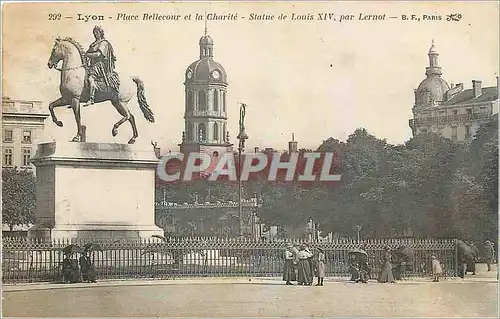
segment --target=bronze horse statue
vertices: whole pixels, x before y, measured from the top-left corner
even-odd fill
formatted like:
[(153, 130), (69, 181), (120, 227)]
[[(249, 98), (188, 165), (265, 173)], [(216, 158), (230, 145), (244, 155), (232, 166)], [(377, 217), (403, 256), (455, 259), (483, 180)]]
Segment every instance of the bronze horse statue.
[[(61, 72), (60, 81), (60, 88), (61, 97), (50, 103), (49, 110), (53, 121), (57, 126), (62, 127), (63, 123), (57, 119), (53, 108), (65, 106), (70, 106), (73, 110), (77, 126), (77, 135), (71, 140), (74, 142), (85, 142), (85, 138), (84, 127), (81, 122), (80, 106), (80, 102), (87, 102), (90, 96), (90, 92), (87, 79), (87, 60), (83, 47), (72, 38), (67, 38), (61, 39), (57, 38), (48, 61), (47, 65), (50, 69), (55, 68)], [(140, 109), (148, 122), (154, 122), (154, 115), (147, 102), (144, 91), (144, 84), (140, 78), (136, 76), (124, 76), (119, 74), (121, 80), (118, 92), (112, 90), (104, 87), (100, 84), (101, 90), (97, 91), (95, 97), (95, 103), (110, 101), (122, 117), (119, 121), (114, 124), (112, 130), (112, 135), (116, 136), (120, 125), (129, 120), (132, 127), (133, 135), (127, 143), (133, 144), (138, 136), (137, 128), (135, 123), (135, 119), (128, 108), (127, 105), (132, 98), (134, 93), (134, 87), (137, 86), (137, 98)], [(61, 68), (56, 67), (61, 60), (62, 62)]]

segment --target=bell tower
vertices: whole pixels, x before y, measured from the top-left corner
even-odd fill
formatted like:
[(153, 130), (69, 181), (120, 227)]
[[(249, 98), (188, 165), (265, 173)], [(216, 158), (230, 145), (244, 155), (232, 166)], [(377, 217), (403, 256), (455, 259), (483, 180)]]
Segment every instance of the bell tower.
[(232, 145), (229, 141), (229, 135), (227, 129), (227, 111), (226, 98), (228, 82), (226, 72), (222, 65), (217, 62), (213, 59), (214, 53), (214, 44), (213, 40), (207, 32), (207, 28), (205, 24), (205, 32), (199, 41), (199, 59), (189, 65), (185, 74), (185, 111), (184, 115), (185, 123), (185, 129), (182, 136), (182, 142), (179, 146), (182, 153), (203, 152), (208, 154), (213, 157), (217, 157), (226, 152), (232, 152)]

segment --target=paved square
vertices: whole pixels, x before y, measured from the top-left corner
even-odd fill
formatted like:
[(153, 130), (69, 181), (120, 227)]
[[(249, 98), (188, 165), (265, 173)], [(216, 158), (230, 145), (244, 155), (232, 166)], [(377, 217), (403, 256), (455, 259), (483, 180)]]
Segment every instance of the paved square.
[(272, 279), (227, 279), (183, 280), (144, 282), (99, 283), (95, 286), (88, 284), (80, 284), (74, 287), (51, 285), (52, 289), (45, 289), (48, 285), (39, 285), (40, 290), (9, 291), (4, 292), (3, 315), (8, 317), (21, 316), (79, 317), (116, 316), (154, 317), (185, 316), (215, 317), (240, 316), (244, 317), (275, 316), (387, 316), (418, 317), (434, 316), (461, 317), (497, 317), (498, 283), (492, 278), (480, 280), (470, 276), (467, 280), (450, 280), (437, 283), (427, 282), (401, 282), (394, 284), (382, 284), (375, 282), (360, 284), (326, 281), (324, 287), (292, 286), (285, 286), (281, 281)]

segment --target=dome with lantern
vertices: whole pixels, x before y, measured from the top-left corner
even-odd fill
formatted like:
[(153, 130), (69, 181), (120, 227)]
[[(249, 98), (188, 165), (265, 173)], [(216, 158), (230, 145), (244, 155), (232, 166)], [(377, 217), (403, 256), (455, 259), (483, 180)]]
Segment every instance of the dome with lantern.
[(415, 91), (415, 104), (424, 106), (437, 105), (444, 100), (445, 94), (450, 88), (447, 82), (441, 77), (442, 73), (441, 69), (438, 65), (438, 53), (433, 41), (428, 53), (429, 59), (429, 65), (426, 69), (426, 78), (423, 80)]
[(185, 76), (186, 80), (186, 84), (193, 83), (214, 83), (227, 84), (227, 75), (225, 70), (222, 65), (213, 59), (213, 39), (209, 35), (208, 36), (205, 29), (205, 35), (201, 37), (199, 41), (200, 53), (200, 58), (188, 66)]

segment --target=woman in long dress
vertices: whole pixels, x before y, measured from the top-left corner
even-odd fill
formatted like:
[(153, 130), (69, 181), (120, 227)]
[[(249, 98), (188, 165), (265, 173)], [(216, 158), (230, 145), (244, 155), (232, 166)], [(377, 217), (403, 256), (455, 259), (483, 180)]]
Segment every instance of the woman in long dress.
[(392, 268), (391, 259), (390, 248), (386, 246), (382, 259), (383, 257), (383, 266), (381, 272), (379, 276), (378, 281), (382, 283), (393, 283), (395, 282), (394, 277), (392, 273)]
[(296, 276), (294, 264), (294, 256), (295, 258), (292, 248), (293, 250), (293, 244), (289, 243), (287, 246), (284, 254), (285, 260), (284, 268), (283, 273), (283, 280), (286, 281), (286, 285), (292, 285), (291, 281), (296, 281)]
[(311, 285), (313, 280), (313, 277), (308, 258), (312, 257), (312, 255), (308, 250), (307, 252), (306, 247), (305, 245), (301, 245), (300, 250), (298, 253), (298, 284), (301, 285)]
[(317, 266), (317, 270), (318, 284), (317, 282), (316, 286), (323, 286), (323, 282), (325, 275), (325, 265), (324, 260), (325, 262), (325, 256), (324, 252), (322, 248), (318, 248), (318, 252), (316, 264)]

